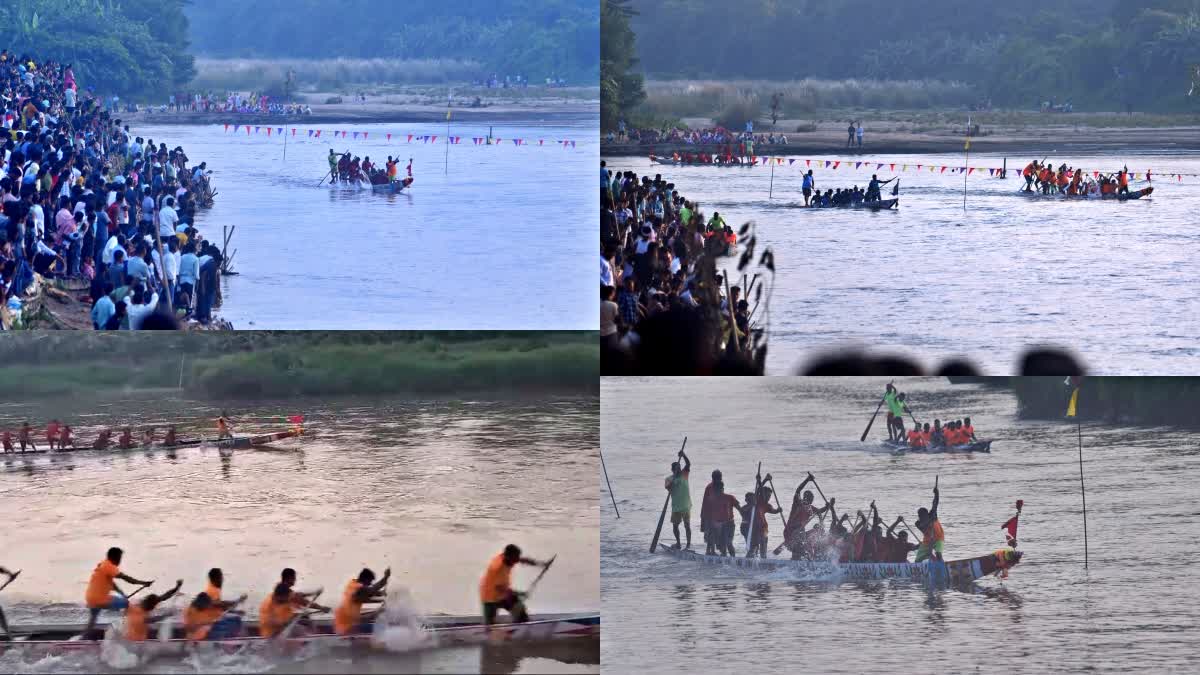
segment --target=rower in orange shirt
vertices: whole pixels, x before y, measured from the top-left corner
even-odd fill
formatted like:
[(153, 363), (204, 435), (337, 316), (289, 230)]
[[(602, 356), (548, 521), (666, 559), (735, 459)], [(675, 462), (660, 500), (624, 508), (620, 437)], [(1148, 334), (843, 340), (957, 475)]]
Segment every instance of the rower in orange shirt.
[(907, 433), (907, 442), (910, 447), (917, 448), (921, 448), (925, 445), (923, 437), (923, 434), (919, 428), (915, 428)]
[(199, 594), (184, 612), (184, 628), (187, 638), (191, 640), (215, 640), (240, 636), (242, 629), (242, 618), (236, 608), (248, 597), (244, 594), (234, 601), (221, 601), (224, 577), (221, 568), (211, 568), (208, 574), (209, 582), (204, 592)]
[(123, 550), (115, 546), (107, 550), (106, 559), (98, 563), (91, 576), (85, 595), (85, 602), (89, 610), (89, 620), (84, 632), (85, 636), (91, 632), (101, 611), (106, 609), (115, 610), (122, 610), (127, 608), (129, 604), (126, 594), (115, 584), (115, 580), (119, 579), (138, 586), (150, 586), (154, 581), (142, 581), (120, 572), (119, 568), (123, 555)]
[(25, 452), (27, 447), (30, 446), (34, 451), (38, 450), (36, 446), (33, 442), (31, 436), (31, 429), (29, 423), (25, 421), (19, 431), (19, 440), (21, 447), (21, 452)]
[(972, 423), (970, 418), (966, 417), (964, 420), (964, 428), (963, 430), (968, 441), (969, 442), (973, 442), (977, 441)]
[(1117, 192), (1120, 194), (1128, 194), (1129, 190), (1128, 189), (1129, 180), (1127, 167), (1123, 167), (1123, 169), (1118, 172), (1118, 188)]
[(515, 591), (511, 586), (511, 578), (512, 570), (518, 563), (528, 565), (548, 568), (549, 564), (523, 557), (519, 546), (508, 544), (503, 551), (491, 559), (480, 581), (480, 595), (485, 626), (494, 624), (499, 610), (503, 609), (511, 615), (513, 622), (520, 623), (527, 622), (529, 618), (527, 610), (524, 604), (525, 593)]
[[(282, 572), (280, 581), (260, 607), (260, 636), (270, 637), (278, 633), (294, 615), (296, 609), (306, 608), (321, 612), (331, 612), (330, 608), (318, 604), (309, 597), (316, 594), (304, 593), (293, 590), (296, 580), (296, 571), (291, 568), (285, 568)], [(281, 596), (281, 587), (287, 591)]]
[(93, 444), (93, 449), (98, 450), (107, 450), (111, 441), (111, 430), (105, 429), (100, 432)]
[(344, 590), (342, 601), (337, 608), (334, 615), (334, 631), (339, 635), (370, 632), (374, 617), (372, 612), (363, 617), (362, 607), (364, 603), (380, 600), (385, 597), (383, 591), (390, 578), (390, 566), (379, 581), (375, 583), (375, 573), (368, 568), (363, 568), (357, 578), (350, 580)]
[(58, 420), (53, 420), (46, 426), (46, 437), (49, 448), (52, 452), (56, 447), (58, 441), (60, 425)]
[(148, 639), (150, 625), (162, 620), (168, 615), (151, 616), (151, 612), (161, 603), (173, 597), (181, 588), (182, 580), (177, 580), (175, 587), (160, 596), (152, 593), (139, 602), (131, 605), (125, 611), (125, 639), (132, 641), (144, 641)]
[(223, 410), (221, 414), (216, 420), (218, 428), (218, 439), (234, 438), (229, 425), (231, 421)]
[(944, 532), (938, 518), (937, 511), (939, 500), (939, 492), (936, 486), (933, 491), (934, 495), (931, 509), (919, 508), (917, 516), (917, 528), (924, 536), (914, 558), (914, 562), (920, 562), (931, 558), (941, 561), (944, 547)]
[(69, 446), (74, 449), (74, 444), (72, 428), (68, 425), (63, 425), (59, 434), (59, 451), (66, 449)]
[(1, 436), (0, 434), (0, 444), (3, 448), (3, 452), (10, 453), (14, 451), (11, 431), (5, 430)]

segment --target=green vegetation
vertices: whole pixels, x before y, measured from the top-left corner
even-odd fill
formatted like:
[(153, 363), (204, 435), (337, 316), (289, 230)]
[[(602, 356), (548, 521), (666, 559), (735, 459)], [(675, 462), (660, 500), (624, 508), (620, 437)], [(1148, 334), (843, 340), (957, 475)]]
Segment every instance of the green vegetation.
[[(345, 58), (321, 59), (255, 59), (233, 58), (222, 59), (198, 58), (195, 64), (197, 73), (190, 86), (196, 89), (222, 91), (255, 91), (271, 88), (283, 92), (289, 72), (293, 78), (294, 90), (345, 91), (348, 86), (385, 83), (398, 85), (461, 82), (483, 77), (483, 68), (478, 63), (445, 59), (417, 59), (411, 60), (376, 58), (353, 59)], [(446, 91), (442, 89), (441, 98), (443, 103)]]
[[(1122, 422), (1151, 425), (1197, 426), (1195, 411), (1200, 402), (1200, 377), (1087, 377), (1083, 382), (1077, 407), (1078, 416), (1085, 421)], [(1012, 377), (1011, 383), (1018, 398), (1020, 415), (1027, 418), (1044, 419), (1064, 419), (1071, 391), (1062, 377)]]
[[(594, 83), (598, 76), (599, 59), (598, 12), (595, 0), (458, 0), (452, 3), (415, 0), (399, 3), (383, 3), (372, 0), (345, 0), (334, 3), (312, 0), (209, 0), (191, 3), (187, 9), (197, 53), (207, 57), (287, 58), (317, 60), (340, 58), (408, 61), (429, 60), (477, 64), (473, 76), (522, 75), (536, 85), (548, 77), (561, 77), (573, 82)], [(419, 65), (416, 72), (438, 76), (458, 73), (458, 67), (448, 67), (444, 73), (431, 73)]]
[[(951, 91), (953, 104), (990, 102), (997, 106), (1036, 108), (1041, 101), (1072, 102), (1075, 109), (1181, 111), (1200, 109), (1200, 95), (1188, 96), (1194, 66), (1200, 64), (1200, 0), (1150, 0), (1138, 3), (1096, 0), (1083, 9), (1075, 5), (1020, 0), (1004, 3), (966, 3), (938, 0), (917, 4), (879, 0), (849, 2), (748, 0), (734, 4), (720, 0), (667, 0), (639, 3), (632, 18), (640, 60), (648, 77), (660, 79), (702, 78), (706, 79), (755, 78), (784, 81), (807, 77), (888, 82), (913, 91), (880, 101), (879, 107), (890, 109), (947, 105), (941, 93), (922, 91), (964, 82), (972, 97)], [(800, 101), (798, 111), (811, 104), (824, 109), (838, 102)]]
[(590, 393), (597, 389), (599, 373), (598, 337), (593, 333), (331, 331), (325, 332), (266, 332), (189, 334), (171, 333), (106, 335), (99, 333), (56, 333), (16, 334), (0, 341), (0, 390), (30, 395), (66, 395), (72, 392), (130, 388), (176, 388), (181, 378), (188, 393), (209, 398), (278, 398), (312, 396), (397, 395), (434, 396), (553, 392)]
[(93, 88), (96, 92), (129, 95), (161, 94), (189, 81), (194, 74), (187, 34), (188, 24), (183, 9), (185, 0), (20, 0), (0, 3), (1, 46), (18, 55), (24, 54), (72, 65), (80, 86)]
[(645, 99), (642, 74), (638, 70), (634, 33), (630, 26), (630, 18), (636, 14), (629, 6), (629, 0), (600, 0), (601, 52), (600, 83), (601, 93), (601, 130), (616, 129), (621, 116), (626, 116)]

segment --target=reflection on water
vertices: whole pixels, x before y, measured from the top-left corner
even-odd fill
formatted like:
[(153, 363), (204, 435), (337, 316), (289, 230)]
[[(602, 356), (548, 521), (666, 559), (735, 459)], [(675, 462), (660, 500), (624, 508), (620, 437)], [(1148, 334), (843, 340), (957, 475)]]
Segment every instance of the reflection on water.
[[(602, 593), (605, 623), (601, 654), (607, 669), (658, 673), (705, 669), (736, 654), (739, 668), (764, 672), (787, 665), (821, 673), (889, 672), (902, 668), (922, 672), (988, 672), (998, 669), (1069, 672), (1189, 669), (1199, 653), (1193, 636), (1200, 625), (1200, 609), (1185, 599), (1200, 577), (1189, 561), (1200, 526), (1200, 513), (1190, 506), (1200, 465), (1195, 435), (1178, 429), (1083, 426), (1090, 551), (1085, 572), (1075, 426), (1017, 420), (1015, 398), (1006, 390), (950, 385), (940, 378), (900, 383), (918, 420), (970, 416), (980, 436), (995, 439), (991, 455), (893, 455), (877, 445), (885, 433), (878, 420), (867, 443), (858, 440), (888, 380), (847, 378), (643, 379), (604, 378), (601, 397), (604, 410), (654, 410), (654, 415), (603, 415), (600, 435), (622, 518), (617, 520), (601, 485)], [(771, 572), (695, 565), (646, 552), (662, 505), (662, 480), (685, 432), (692, 461), (693, 526), (698, 536), (698, 505), (711, 470), (722, 469), (728, 492), (737, 495), (751, 488), (758, 461), (787, 496), (810, 470), (827, 496), (836, 497), (839, 510), (864, 508), (874, 499), (887, 521), (900, 514), (911, 521), (918, 506), (927, 506), (935, 478), (941, 480), (939, 514), (946, 531), (946, 555), (952, 559), (985, 554), (1003, 545), (1001, 525), (1011, 514), (1015, 498), (1026, 500), (1018, 534), (1025, 557), (1006, 581), (989, 578), (967, 587), (933, 589), (906, 581), (846, 582), (836, 579), (805, 580), (789, 569)], [(666, 644), (679, 649), (669, 664), (655, 659)]]
[[(991, 375), (1013, 373), (1019, 354), (1032, 344), (1063, 344), (1080, 354), (1091, 369), (1118, 374), (1184, 373), (1200, 352), (1193, 338), (1200, 307), (1192, 282), (1200, 273), (1193, 204), (1200, 198), (1200, 180), (1155, 180), (1153, 199), (1130, 202), (1060, 202), (1016, 197), (1019, 179), (999, 180), (977, 172), (969, 178), (968, 211), (963, 212), (963, 177), (914, 171), (916, 163), (962, 166), (962, 156), (879, 156), (879, 162), (895, 163), (902, 184), (899, 211), (874, 213), (841, 209), (804, 210), (788, 206), (800, 202), (801, 163), (774, 171), (773, 199), (769, 199), (770, 170), (661, 166), (642, 158), (611, 158), (611, 169), (662, 175), (710, 216), (715, 209), (731, 225), (754, 221), (759, 244), (774, 248), (779, 282), (772, 296), (768, 371), (788, 374), (822, 350), (856, 343), (887, 351), (903, 350), (930, 367), (953, 355), (965, 355)], [(1127, 166), (1200, 174), (1200, 153), (1129, 154), (1051, 158), (1051, 162), (1109, 171)], [(820, 189), (866, 185), (876, 168), (875, 157), (867, 155), (861, 170), (814, 170)], [(999, 167), (1003, 158), (971, 154), (971, 164)], [(731, 256), (721, 262), (732, 270), (739, 259)], [(882, 179), (891, 176), (887, 165), (878, 173)]]
[[(19, 581), (4, 591), (4, 608), (11, 624), (74, 622), (87, 618), (80, 606), (88, 575), (110, 545), (126, 549), (122, 570), (136, 577), (162, 580), (184, 578), (184, 595), (198, 593), (210, 566), (225, 570), (227, 594), (249, 593), (252, 614), (286, 565), (297, 569), (301, 588), (324, 586), (331, 599), (362, 566), (393, 568), (393, 585), (408, 587), (421, 613), (478, 614), (478, 581), (488, 559), (508, 543), (518, 543), (533, 557), (559, 556), (530, 601), (534, 613), (596, 611), (599, 605), (597, 498), (592, 479), (598, 471), (598, 401), (594, 397), (519, 401), (289, 401), (228, 408), (238, 435), (286, 427), (287, 415), (305, 414), (306, 437), (278, 442), (272, 449), (222, 452), (210, 444), (180, 449), (5, 458), (6, 471), (0, 472), (0, 498), (9, 517), (0, 526), (4, 567), (25, 569)], [(117, 399), (0, 406), (0, 426), (55, 417), (73, 424), (82, 445), (107, 425), (178, 424), (180, 438), (209, 438), (220, 407), (165, 395), (132, 395)], [(338, 651), (286, 667), (310, 672), (422, 670), (468, 672), (493, 659), (498, 669), (597, 672), (598, 644), (562, 647), (584, 664), (564, 665), (555, 646), (530, 651), (465, 649), (355, 664)], [(537, 572), (515, 571), (514, 586), (526, 588)], [(0, 659), (0, 670), (24, 670), (33, 666)], [(76, 663), (81, 673), (98, 666)]]

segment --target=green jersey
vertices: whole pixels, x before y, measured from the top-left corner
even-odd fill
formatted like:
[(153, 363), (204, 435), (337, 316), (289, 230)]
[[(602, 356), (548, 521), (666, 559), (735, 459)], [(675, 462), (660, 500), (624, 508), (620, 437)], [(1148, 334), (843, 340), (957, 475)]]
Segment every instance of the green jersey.
[(888, 408), (896, 417), (903, 417), (903, 402), (899, 401), (897, 397), (897, 393), (893, 391), (889, 391), (885, 395), (884, 399)]
[(667, 478), (667, 482), (672, 504), (672, 513), (679, 513), (690, 512), (691, 505), (689, 479), (690, 470), (683, 470), (680, 475)]

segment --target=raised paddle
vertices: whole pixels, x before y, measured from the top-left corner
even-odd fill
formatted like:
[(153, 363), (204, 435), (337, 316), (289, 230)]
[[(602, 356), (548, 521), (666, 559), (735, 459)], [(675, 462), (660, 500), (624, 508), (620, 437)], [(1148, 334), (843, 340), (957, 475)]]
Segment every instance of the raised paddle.
[(778, 498), (777, 491), (774, 485), (772, 476), (768, 474), (767, 482), (769, 482), (771, 490), (777, 506), (779, 509), (779, 514), (785, 530), (787, 526), (787, 522), (786, 518), (783, 514), (783, 510), (780, 502)]
[(2, 591), (9, 585), (21, 574), (22, 570), (18, 570), (11, 575), (7, 582), (0, 586), (0, 591)]
[[(657, 546), (659, 541), (667, 510), (671, 497), (669, 489), (667, 495), (650, 547), (650, 553), (656, 552)], [(686, 447), (687, 437), (685, 436), (680, 452)]]
[(867, 436), (879, 412), (886, 401), (886, 394), (881, 400), (875, 412), (869, 422), (860, 439), (860, 442), (865, 442)]
[(761, 476), (761, 461), (759, 461), (756, 473), (756, 482), (754, 494), (753, 493), (754, 502), (751, 508), (751, 514), (750, 525), (748, 529), (749, 536), (747, 540), (748, 546), (746, 557), (748, 559), (754, 557), (755, 545), (755, 527), (757, 516), (757, 507), (762, 483)]

